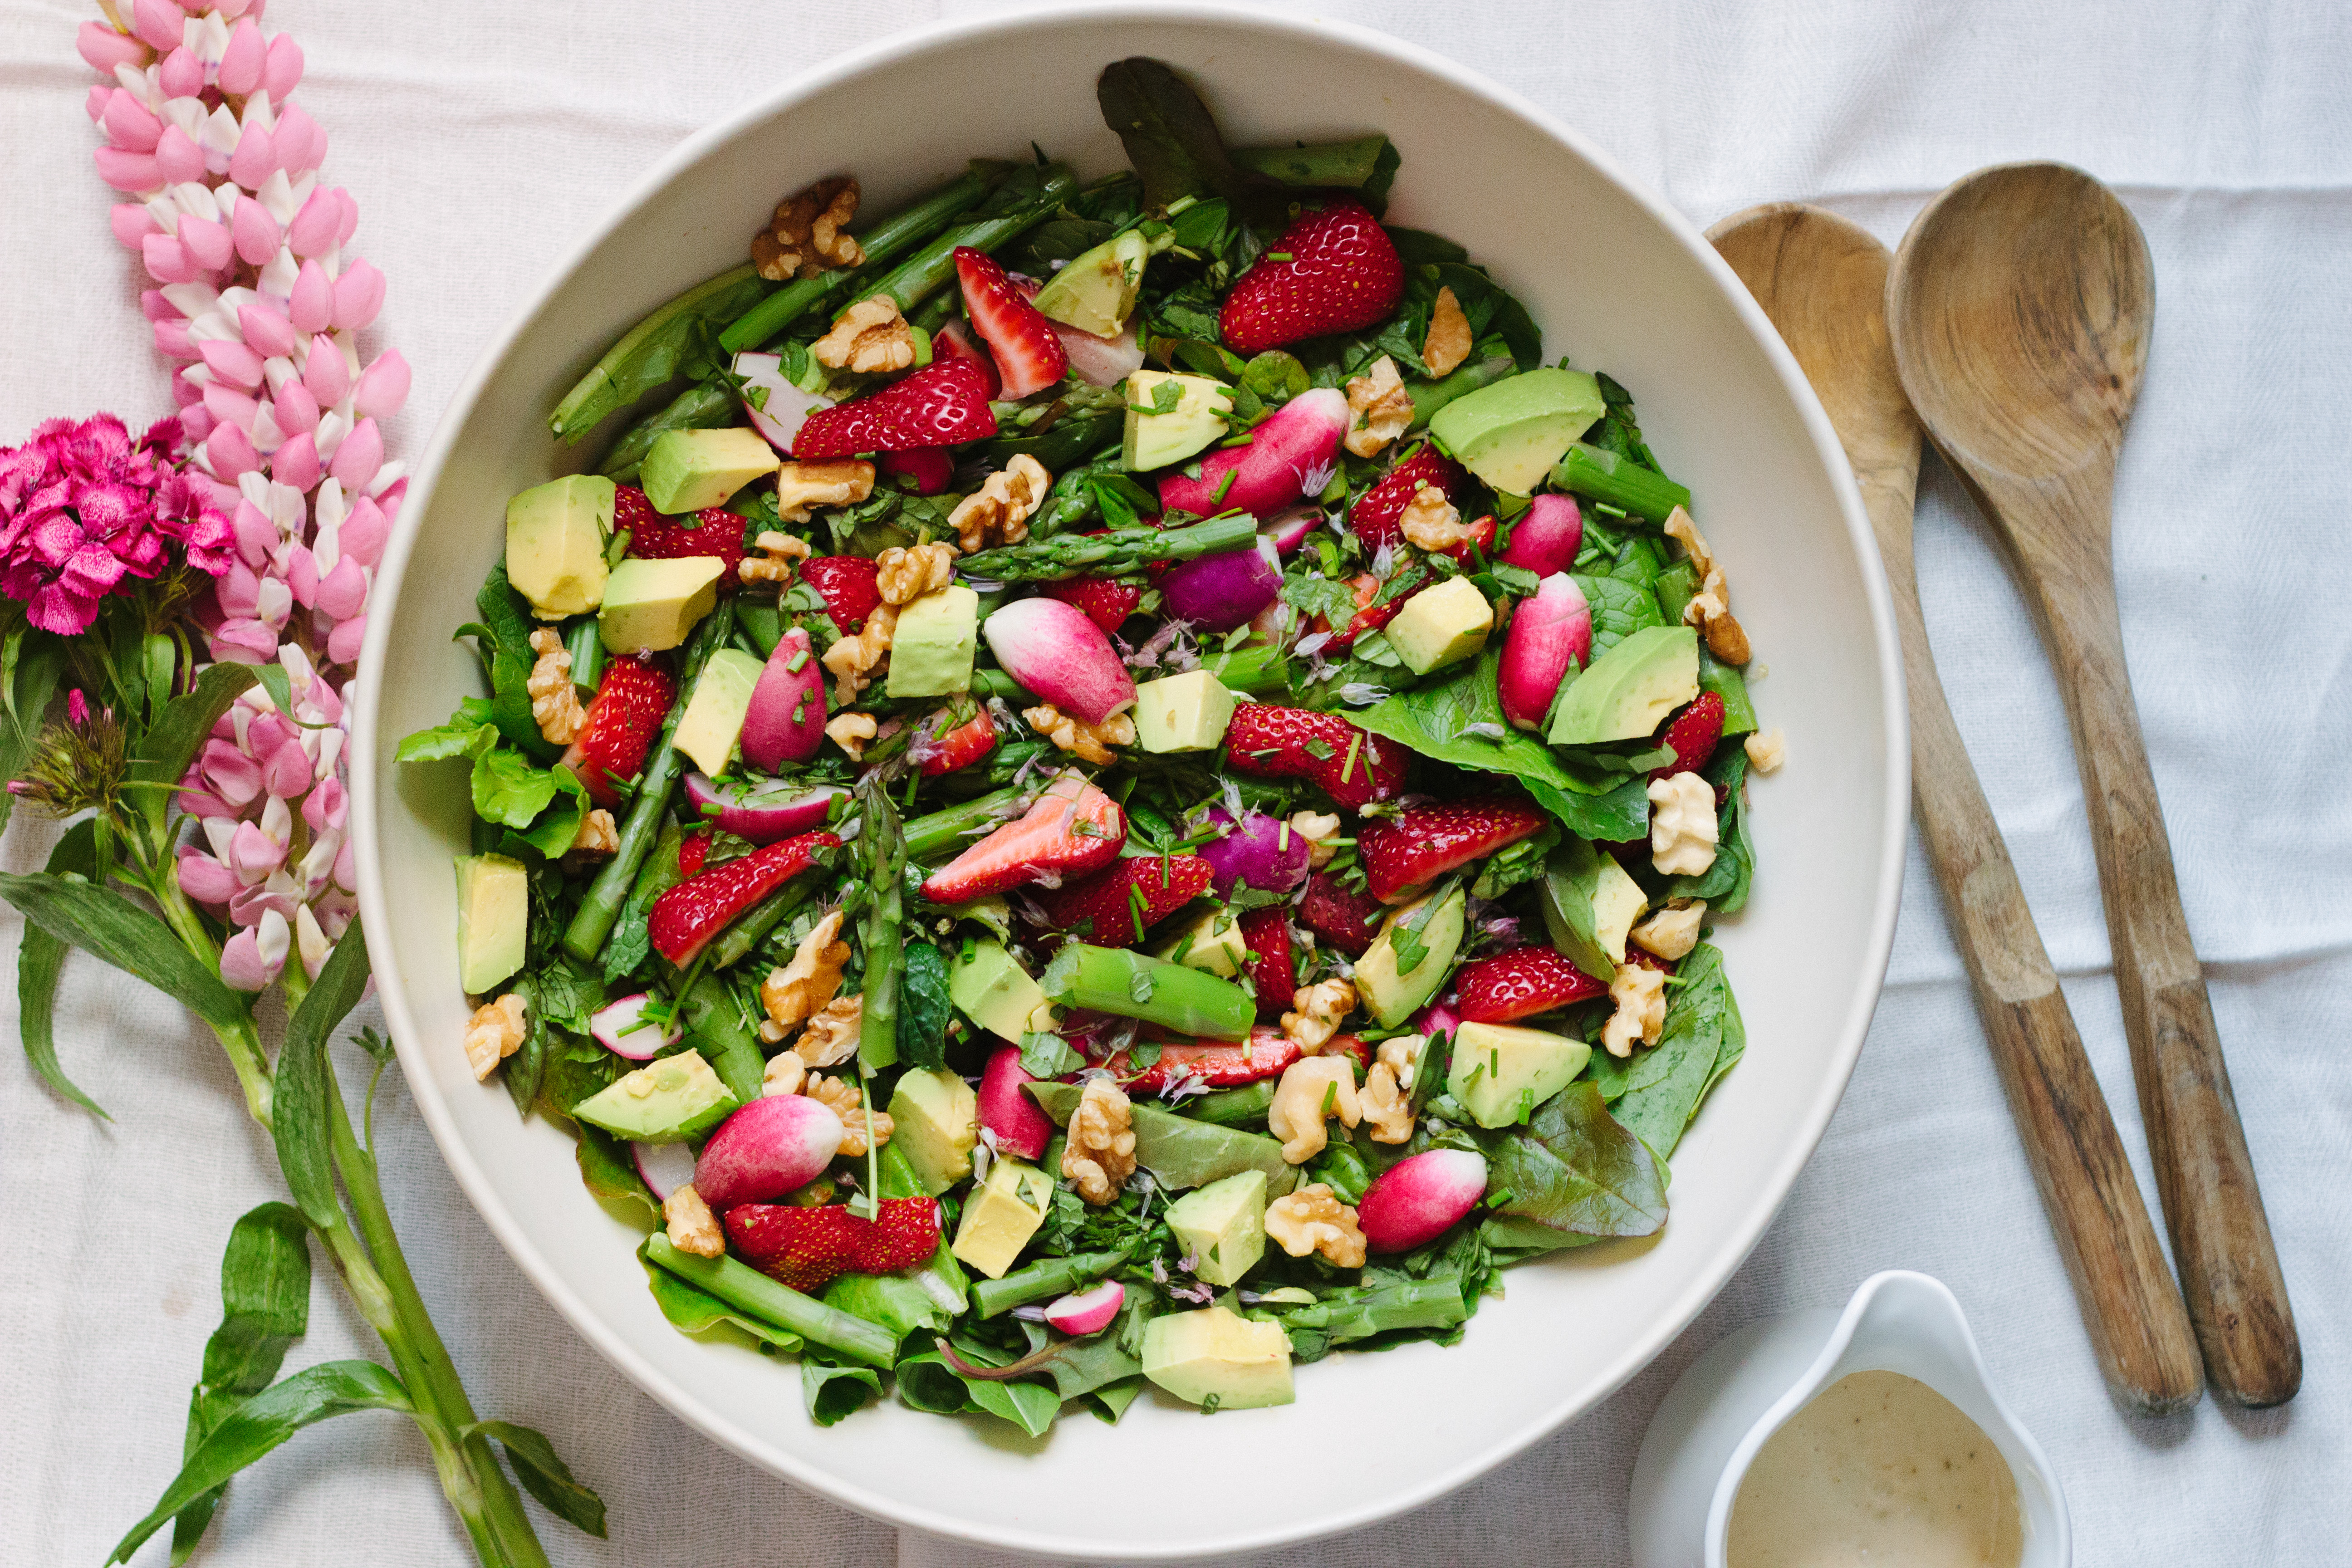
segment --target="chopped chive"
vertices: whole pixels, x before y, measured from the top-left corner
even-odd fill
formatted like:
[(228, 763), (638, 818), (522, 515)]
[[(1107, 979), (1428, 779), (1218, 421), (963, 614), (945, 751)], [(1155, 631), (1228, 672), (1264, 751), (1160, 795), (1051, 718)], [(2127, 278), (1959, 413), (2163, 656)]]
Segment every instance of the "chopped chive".
[(1345, 784), (1349, 781), (1352, 768), (1362, 742), (1362, 734), (1360, 731), (1351, 740), (1350, 744), (1339, 778), (1340, 783)]
[(807, 649), (803, 648), (795, 651), (788, 660), (784, 668), (787, 673), (797, 674), (811, 661), (811, 654)]

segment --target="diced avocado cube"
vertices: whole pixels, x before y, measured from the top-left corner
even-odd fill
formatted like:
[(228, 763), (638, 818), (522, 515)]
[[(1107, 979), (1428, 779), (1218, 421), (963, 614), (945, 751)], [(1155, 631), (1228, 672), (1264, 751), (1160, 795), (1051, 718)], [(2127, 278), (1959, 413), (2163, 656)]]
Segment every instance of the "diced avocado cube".
[(1178, 1198), (1167, 1210), (1167, 1224), (1184, 1251), (1194, 1258), (1193, 1272), (1202, 1281), (1219, 1286), (1234, 1285), (1264, 1255), (1265, 1241), (1264, 1222), (1267, 1186), (1264, 1173), (1251, 1169), (1214, 1181)]
[(1467, 579), (1456, 576), (1412, 595), (1386, 629), (1388, 641), (1411, 669), (1421, 675), (1475, 657), (1484, 647), (1496, 622), (1493, 608), (1477, 587)]
[(1604, 403), (1592, 374), (1546, 366), (1513, 375), (1450, 401), (1431, 418), (1431, 434), (1452, 455), (1493, 489), (1514, 495), (1528, 495), (1579, 437), (1604, 414)]
[(1142, 1357), (1144, 1376), (1178, 1398), (1201, 1406), (1213, 1401), (1219, 1410), (1265, 1407), (1293, 1403), (1294, 1394), (1288, 1340), (1279, 1324), (1244, 1318), (1223, 1307), (1213, 1306), (1195, 1310), (1160, 1315), (1146, 1324)]
[(520, 968), (525, 958), (529, 915), (529, 878), (522, 863), (503, 855), (457, 857), (457, 930), (461, 986), (469, 994), (485, 994)]
[(1546, 929), (1556, 949), (1597, 980), (1609, 981), (1624, 959), (1628, 933), (1646, 908), (1647, 899), (1639, 884), (1612, 858), (1580, 838), (1563, 844), (1547, 862), (1540, 896)]
[(999, 1158), (992, 1166), (987, 1179), (967, 1198), (951, 1251), (961, 1263), (992, 1279), (1000, 1279), (1011, 1268), (1022, 1249), (1043, 1224), (1053, 1202), (1054, 1180), (1038, 1167), (1008, 1158)]
[(1219, 906), (1181, 925), (1173, 937), (1151, 950), (1153, 956), (1226, 979), (1236, 979), (1253, 960), (1235, 915)]
[(1208, 670), (1197, 669), (1139, 684), (1134, 716), (1139, 743), (1146, 752), (1161, 753), (1213, 751), (1220, 744), (1236, 706), (1233, 694)]
[[(1355, 984), (1365, 1003), (1383, 1027), (1396, 1028), (1432, 996), (1445, 977), (1465, 932), (1466, 900), (1458, 887), (1435, 909), (1425, 909), (1430, 900), (1427, 897), (1395, 910), (1355, 966)], [(1415, 962), (1403, 965), (1397, 947), (1406, 929), (1417, 921), (1421, 952)]]
[(1168, 467), (1191, 458), (1228, 434), (1225, 416), (1231, 408), (1230, 389), (1210, 377), (1139, 369), (1129, 375), (1124, 384), (1126, 409), (1122, 454), (1124, 468), (1138, 472)]
[(979, 595), (970, 587), (952, 584), (916, 598), (900, 611), (892, 640), (887, 692), (890, 698), (944, 696), (969, 690), (979, 627)]
[(721, 506), (751, 482), (775, 472), (782, 461), (775, 449), (753, 429), (740, 426), (711, 429), (674, 429), (657, 436), (641, 464), (640, 483), (651, 506), (658, 512), (675, 515)]
[(656, 1060), (626, 1075), (572, 1109), (572, 1116), (625, 1139), (650, 1142), (676, 1142), (694, 1138), (713, 1128), (740, 1104), (696, 1048)]
[(1564, 1088), (1582, 1071), (1591, 1054), (1585, 1042), (1537, 1029), (1464, 1021), (1454, 1031), (1446, 1091), (1483, 1127), (1493, 1129), (1512, 1124)]
[(955, 1073), (940, 1069), (910, 1069), (901, 1076), (887, 1109), (895, 1127), (888, 1142), (906, 1161), (927, 1194), (936, 1196), (972, 1173), (971, 1153), (978, 1142), (978, 1104), (975, 1090)]
[(1024, 1033), (1052, 1029), (1054, 1016), (1052, 1005), (1037, 983), (1000, 942), (982, 939), (973, 945), (969, 960), (959, 955), (950, 962), (949, 985), (950, 1001), (974, 1022), (1007, 1041), (1018, 1044)]
[(677, 750), (690, 758), (704, 773), (715, 776), (724, 771), (734, 754), (752, 694), (764, 668), (761, 661), (737, 648), (723, 648), (713, 652), (706, 662), (677, 727), (674, 742)]
[(1621, 639), (1578, 675), (1559, 698), (1548, 737), (1553, 744), (1585, 745), (1649, 737), (1672, 711), (1693, 700), (1698, 693), (1698, 642), (1696, 631), (1685, 626), (1642, 627)]
[(725, 564), (719, 557), (697, 556), (670, 559), (626, 558), (614, 569), (606, 584), (599, 620), (601, 638), (608, 651), (617, 654), (666, 650), (682, 645), (694, 625), (717, 606), (717, 584)]
[(593, 610), (601, 604), (607, 578), (605, 551), (614, 512), (615, 487), (611, 479), (596, 475), (572, 475), (534, 487), (513, 497), (507, 506), (505, 562), (509, 583), (528, 600), (541, 619), (555, 619)]
[(1118, 335), (1137, 301), (1149, 254), (1149, 242), (1140, 231), (1130, 228), (1070, 259), (1044, 284), (1031, 302), (1045, 317), (1097, 336), (1110, 337)]

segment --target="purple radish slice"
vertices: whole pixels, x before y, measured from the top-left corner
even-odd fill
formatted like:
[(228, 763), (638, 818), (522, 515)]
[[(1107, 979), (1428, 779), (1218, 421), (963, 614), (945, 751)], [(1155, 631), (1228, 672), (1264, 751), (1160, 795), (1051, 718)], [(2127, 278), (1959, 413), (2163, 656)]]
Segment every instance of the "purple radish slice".
[(1314, 531), (1326, 522), (1326, 515), (1319, 505), (1309, 502), (1286, 509), (1265, 521), (1259, 529), (1261, 537), (1273, 541), (1278, 555), (1287, 555), (1297, 550)]
[(673, 1020), (666, 1027), (641, 1016), (652, 998), (648, 993), (639, 993), (614, 1001), (590, 1016), (590, 1031), (593, 1038), (618, 1057), (635, 1061), (650, 1061), (664, 1046), (677, 1042), (684, 1033)]
[(845, 1131), (839, 1116), (824, 1102), (802, 1095), (768, 1095), (740, 1107), (721, 1122), (704, 1145), (693, 1173), (696, 1189), (715, 1213), (723, 1214), (742, 1204), (774, 1202), (822, 1174), (839, 1149)]
[(1022, 687), (1087, 724), (1096, 724), (1136, 701), (1135, 682), (1106, 633), (1086, 613), (1061, 600), (1042, 596), (1016, 600), (993, 612), (982, 626), (989, 647), (1005, 673)]
[(1488, 1176), (1486, 1159), (1475, 1152), (1435, 1148), (1402, 1161), (1372, 1180), (1358, 1205), (1358, 1221), (1371, 1252), (1391, 1253), (1411, 1250), (1435, 1238), (1474, 1210), (1484, 1194)]
[(1412, 1019), (1413, 1031), (1428, 1039), (1441, 1034), (1452, 1034), (1458, 1028), (1461, 1019), (1450, 997), (1432, 1004)]
[(1499, 703), (1508, 721), (1522, 730), (1540, 731), (1563, 681), (1590, 654), (1592, 637), (1591, 610), (1584, 594), (1569, 574), (1557, 572), (1542, 580), (1536, 594), (1516, 605), (1508, 626), (1497, 672)]
[(1294, 398), (1253, 427), (1246, 446), (1216, 448), (1202, 457), (1197, 480), (1177, 472), (1160, 480), (1160, 498), (1163, 510), (1181, 509), (1202, 517), (1240, 509), (1264, 520), (1322, 491), (1331, 479), (1350, 416), (1345, 395), (1334, 388), (1315, 388)]
[(1580, 508), (1574, 498), (1560, 493), (1536, 496), (1514, 525), (1508, 546), (1499, 558), (1501, 563), (1520, 567), (1543, 577), (1571, 570), (1580, 548), (1583, 529)]
[(754, 784), (720, 785), (698, 772), (689, 772), (685, 778), (685, 794), (702, 821), (753, 843), (765, 844), (824, 826), (835, 801), (847, 798), (848, 789), (836, 785), (810, 785), (791, 780), (764, 780)]
[(657, 1201), (666, 1202), (677, 1188), (693, 1182), (697, 1160), (693, 1148), (685, 1142), (650, 1143), (634, 1141), (630, 1146), (635, 1165), (640, 1175)]
[[(832, 405), (832, 399), (802, 390), (783, 376), (780, 354), (745, 352), (736, 354), (731, 369), (743, 379), (744, 408), (751, 425), (771, 445), (788, 456), (803, 424), (811, 413)], [(755, 389), (764, 389), (765, 395), (756, 405), (749, 398)]]
[(1021, 1065), (1018, 1047), (1007, 1046), (997, 1050), (988, 1060), (977, 1095), (981, 1127), (992, 1136), (998, 1152), (1034, 1161), (1041, 1158), (1056, 1128), (1053, 1121), (1033, 1099), (1022, 1091), (1021, 1086), (1034, 1079)]
[(1223, 807), (1211, 807), (1203, 815), (1207, 822), (1226, 830), (1223, 837), (1197, 847), (1196, 854), (1212, 867), (1214, 889), (1220, 898), (1229, 897), (1235, 882), (1269, 892), (1286, 893), (1304, 883), (1310, 871), (1311, 844), (1282, 819), (1255, 810), (1245, 813), (1238, 822)]
[(1115, 386), (1145, 363), (1145, 355), (1139, 344), (1132, 321), (1116, 337), (1105, 338), (1048, 319), (1066, 352), (1069, 371), (1089, 385), (1106, 388)]
[(1064, 1295), (1045, 1308), (1044, 1318), (1048, 1324), (1066, 1334), (1080, 1338), (1100, 1332), (1113, 1322), (1124, 1304), (1124, 1287), (1117, 1280), (1107, 1280), (1086, 1290)]
[(1244, 626), (1278, 598), (1282, 579), (1276, 544), (1262, 535), (1252, 547), (1199, 558), (1175, 566), (1159, 580), (1166, 613), (1203, 631), (1220, 634)]
[(817, 659), (807, 632), (798, 626), (786, 628), (770, 655), (750, 697), (740, 741), (745, 761), (755, 768), (771, 773), (814, 755), (824, 741), (827, 713), (824, 668)]

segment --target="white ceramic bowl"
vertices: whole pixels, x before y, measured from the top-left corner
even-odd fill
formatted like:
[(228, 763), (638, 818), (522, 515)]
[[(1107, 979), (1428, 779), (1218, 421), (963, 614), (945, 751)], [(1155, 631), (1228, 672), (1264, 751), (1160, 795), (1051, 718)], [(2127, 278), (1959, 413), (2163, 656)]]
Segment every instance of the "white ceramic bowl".
[[(1624, 178), (1587, 142), (1500, 89), (1418, 48), (1365, 31), (1214, 6), (1119, 4), (996, 18), (915, 33), (842, 58), (680, 145), (562, 265), (459, 391), (443, 423), (377, 578), (355, 722), (354, 797), (364, 917), (381, 989), (409, 1083), (458, 1180), (520, 1265), (596, 1349), (679, 1415), (751, 1459), (869, 1515), (1031, 1555), (1158, 1560), (1266, 1547), (1371, 1522), (1456, 1488), (1593, 1405), (1649, 1361), (1720, 1288), (1769, 1221), (1829, 1120), (1863, 1041), (1892, 938), (1908, 795), (1897, 658), (1881, 568), (1830, 425), (1759, 311), (1688, 222)], [(452, 856), (467, 844), (467, 805), (450, 777), (391, 763), (400, 735), (442, 720), (478, 678), (452, 634), (500, 549), (504, 499), (589, 457), (550, 441), (545, 412), (614, 337), (667, 296), (735, 264), (780, 194), (825, 172), (855, 170), (879, 214), (984, 153), (1017, 155), (1034, 141), (1092, 175), (1123, 163), (1094, 100), (1099, 68), (1136, 53), (1163, 58), (1200, 83), (1235, 143), (1386, 131), (1403, 153), (1391, 217), (1459, 238), (1530, 307), (1552, 354), (1608, 370), (1636, 394), (1647, 438), (1695, 495), (1759, 656), (1759, 709), (1790, 738), (1787, 768), (1753, 786), (1760, 874), (1751, 906), (1721, 934), (1751, 1038), (1746, 1061), (1719, 1087), (1675, 1160), (1671, 1223), (1654, 1243), (1602, 1246), (1513, 1271), (1454, 1349), (1418, 1345), (1303, 1367), (1295, 1405), (1215, 1419), (1146, 1397), (1115, 1428), (1074, 1417), (1034, 1445), (1000, 1422), (942, 1419), (886, 1403), (827, 1431), (806, 1422), (793, 1365), (679, 1336), (659, 1317), (631, 1253), (635, 1238), (583, 1192), (563, 1132), (518, 1117), (501, 1089), (476, 1084), (457, 1045), (466, 1010), (455, 973)], [(1250, 1456), (1370, 1452), (1388, 1445), (1384, 1464), (1257, 1464)]]

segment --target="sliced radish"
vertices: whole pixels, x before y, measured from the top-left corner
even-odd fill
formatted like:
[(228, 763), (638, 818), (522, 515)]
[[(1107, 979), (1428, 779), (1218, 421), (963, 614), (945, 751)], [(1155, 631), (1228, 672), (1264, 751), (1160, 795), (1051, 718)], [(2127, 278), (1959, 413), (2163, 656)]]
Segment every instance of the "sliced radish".
[(635, 1141), (631, 1145), (633, 1160), (639, 1173), (658, 1202), (666, 1202), (677, 1189), (693, 1181), (697, 1157), (691, 1146), (683, 1142), (651, 1143)]
[(1592, 637), (1591, 609), (1582, 591), (1567, 573), (1557, 572), (1543, 579), (1537, 593), (1518, 605), (1512, 615), (1498, 668), (1498, 692), (1504, 715), (1517, 728), (1532, 731), (1541, 728), (1563, 681), (1590, 654)]
[(1487, 1161), (1475, 1152), (1434, 1148), (1402, 1161), (1372, 1180), (1358, 1205), (1358, 1221), (1371, 1251), (1384, 1253), (1406, 1251), (1434, 1239), (1473, 1210), (1486, 1190)]
[[(759, 434), (778, 450), (789, 456), (795, 437), (809, 414), (832, 405), (832, 399), (801, 389), (783, 375), (780, 354), (745, 352), (736, 354), (732, 367), (734, 374), (742, 378), (747, 416)], [(765, 392), (755, 406), (750, 395), (756, 389)]]
[(1261, 537), (1271, 540), (1279, 554), (1286, 555), (1297, 550), (1314, 531), (1327, 521), (1321, 506), (1309, 502), (1304, 503), (1284, 510), (1264, 522), (1259, 529)]
[(1003, 670), (1020, 685), (1087, 724), (1096, 724), (1136, 701), (1134, 680), (1103, 629), (1079, 609), (1059, 599), (1039, 596), (1013, 601), (990, 615), (982, 628), (989, 646)]
[(1107, 1280), (1088, 1289), (1062, 1296), (1045, 1309), (1045, 1320), (1053, 1327), (1071, 1336), (1085, 1337), (1102, 1331), (1115, 1321), (1124, 1303), (1124, 1287), (1117, 1280)]
[(693, 1174), (698, 1192), (716, 1213), (722, 1214), (742, 1204), (769, 1202), (782, 1197), (818, 1176), (839, 1151), (845, 1131), (839, 1115), (823, 1101), (797, 1093), (756, 1099), (729, 1115), (705, 1142)]
[(1105, 338), (1057, 321), (1051, 322), (1065, 349), (1069, 371), (1089, 384), (1098, 387), (1114, 387), (1146, 362), (1131, 321), (1117, 337)]
[(1160, 481), (1160, 499), (1163, 509), (1181, 509), (1204, 517), (1238, 509), (1264, 520), (1322, 491), (1335, 473), (1339, 449), (1351, 417), (1344, 394), (1333, 388), (1314, 388), (1291, 400), (1252, 428), (1248, 445), (1216, 448), (1201, 458), (1197, 480), (1175, 472)]
[(1574, 498), (1558, 493), (1537, 496), (1515, 523), (1509, 545), (1499, 558), (1501, 563), (1521, 567), (1543, 577), (1570, 570), (1580, 549), (1583, 529), (1580, 508)]
[(1252, 547), (1199, 558), (1175, 566), (1159, 580), (1168, 615), (1208, 632), (1226, 632), (1246, 624), (1278, 598), (1282, 576), (1275, 541), (1261, 535)]
[(666, 1027), (641, 1016), (652, 998), (648, 993), (637, 993), (609, 1004), (590, 1016), (590, 1031), (593, 1038), (615, 1055), (630, 1060), (644, 1061), (652, 1059), (662, 1047), (681, 1039), (683, 1032), (672, 1019)]
[(805, 629), (795, 626), (784, 631), (767, 660), (751, 695), (740, 739), (744, 760), (753, 767), (771, 773), (814, 755), (824, 741), (827, 711), (824, 671)]
[(982, 1128), (992, 1135), (998, 1152), (1034, 1161), (1041, 1157), (1056, 1129), (1055, 1124), (1034, 1100), (1022, 1091), (1021, 1086), (1034, 1079), (1021, 1065), (1019, 1048), (1010, 1045), (997, 1050), (987, 1061), (977, 1097)]
[(685, 794), (703, 822), (755, 843), (766, 844), (824, 826), (835, 801), (847, 797), (848, 789), (836, 785), (810, 785), (788, 779), (766, 780), (754, 784), (720, 785), (699, 773), (688, 773), (685, 781)]

